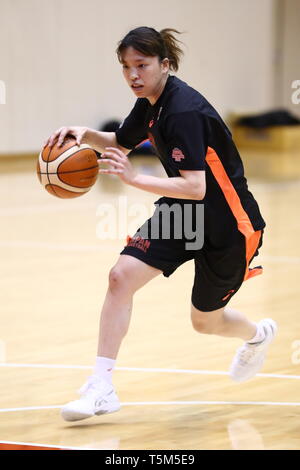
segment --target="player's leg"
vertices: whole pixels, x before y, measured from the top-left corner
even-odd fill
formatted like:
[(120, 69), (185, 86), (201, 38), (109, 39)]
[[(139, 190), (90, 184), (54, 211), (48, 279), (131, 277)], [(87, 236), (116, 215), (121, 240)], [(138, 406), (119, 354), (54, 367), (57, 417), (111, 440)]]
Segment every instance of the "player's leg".
[(250, 321), (244, 314), (227, 306), (213, 311), (202, 311), (198, 309), (192, 304), (191, 307), (191, 319), (194, 329), (200, 333), (207, 334), (211, 334), (228, 337), (234, 337), (249, 341), (255, 336), (257, 329), (256, 323)]
[(142, 261), (132, 256), (126, 255), (121, 255), (118, 261), (109, 274), (109, 283), (101, 314), (98, 347), (98, 356), (104, 356), (112, 359), (116, 359), (121, 343), (128, 330), (131, 314), (134, 293), (155, 277), (159, 275), (162, 271), (149, 265)]
[(118, 261), (110, 272), (109, 277), (108, 289), (102, 310), (101, 315), (98, 351), (99, 356), (97, 358), (94, 373), (80, 390), (81, 398), (67, 404), (62, 408), (61, 413), (62, 417), (67, 421), (75, 421), (84, 419), (95, 415), (99, 415), (120, 410), (120, 404), (110, 379), (115, 360), (122, 341), (128, 329), (130, 320), (133, 297), (134, 293), (148, 282), (163, 272), (132, 256), (121, 255)]
[[(165, 198), (161, 198), (152, 217), (147, 220), (144, 224), (128, 242), (122, 251), (118, 262), (110, 272), (109, 279), (109, 284), (101, 314), (98, 351), (94, 373), (84, 388), (82, 398), (65, 406), (62, 411), (63, 418), (72, 421), (86, 418), (98, 414), (116, 411), (121, 407), (111, 383), (111, 375), (122, 340), (126, 334), (129, 325), (134, 293), (152, 279), (162, 273), (168, 278), (182, 263), (191, 258), (191, 253), (185, 253), (184, 240), (179, 240), (174, 237), (170, 239), (156, 235), (164, 233), (160, 228), (161, 220), (165, 221), (165, 217), (161, 218), (159, 205), (165, 202)], [(172, 218), (167, 221), (172, 229)]]
[(196, 331), (203, 334), (212, 334), (227, 337), (234, 337), (243, 339), (246, 342), (238, 349), (236, 354), (233, 359), (230, 369), (230, 375), (232, 379), (238, 382), (242, 382), (250, 379), (256, 375), (262, 367), (265, 360), (268, 347), (273, 340), (277, 330), (277, 324), (271, 319), (264, 319), (257, 323), (252, 322), (242, 313), (227, 307), (223, 307), (214, 311), (205, 312), (197, 309), (192, 305), (191, 314), (192, 324)]
[[(250, 321), (246, 315), (227, 306), (230, 299), (236, 293), (243, 283), (247, 265), (245, 261), (245, 243), (243, 237), (236, 232), (234, 242), (230, 247), (214, 250), (204, 248), (195, 259), (195, 274), (192, 298), (191, 318), (193, 326), (198, 332), (206, 334), (213, 334), (226, 337), (234, 337), (243, 339), (245, 343), (237, 352), (230, 369), (230, 374), (233, 380), (244, 381), (253, 377), (262, 368), (268, 347), (276, 333), (277, 327), (275, 322), (270, 319), (265, 319), (257, 323)], [(261, 240), (258, 240), (258, 249), (261, 245)]]

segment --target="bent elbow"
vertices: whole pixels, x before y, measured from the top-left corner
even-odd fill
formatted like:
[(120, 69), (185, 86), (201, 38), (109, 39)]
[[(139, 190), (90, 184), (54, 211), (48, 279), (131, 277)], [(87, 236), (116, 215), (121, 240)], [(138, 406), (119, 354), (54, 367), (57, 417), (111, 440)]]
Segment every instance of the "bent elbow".
[(205, 195), (204, 193), (200, 193), (202, 194), (198, 194), (198, 195), (194, 197), (195, 200), (200, 201), (204, 199)]
[(193, 199), (194, 199), (199, 201), (204, 199), (206, 192), (206, 188), (201, 187), (199, 190), (199, 187), (196, 187), (193, 192)]

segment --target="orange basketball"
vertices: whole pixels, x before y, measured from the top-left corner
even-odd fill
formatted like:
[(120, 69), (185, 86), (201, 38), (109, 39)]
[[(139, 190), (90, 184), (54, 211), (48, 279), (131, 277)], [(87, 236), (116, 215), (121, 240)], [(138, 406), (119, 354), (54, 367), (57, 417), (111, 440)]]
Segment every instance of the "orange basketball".
[(51, 149), (49, 146), (43, 148), (39, 155), (37, 166), (37, 171), (38, 177), (41, 183), (50, 194), (60, 198), (73, 198), (81, 196), (88, 192), (97, 180), (99, 167), (98, 165), (97, 152), (88, 145), (84, 144), (78, 146), (75, 139), (71, 136), (66, 136), (63, 145), (58, 148), (56, 143)]

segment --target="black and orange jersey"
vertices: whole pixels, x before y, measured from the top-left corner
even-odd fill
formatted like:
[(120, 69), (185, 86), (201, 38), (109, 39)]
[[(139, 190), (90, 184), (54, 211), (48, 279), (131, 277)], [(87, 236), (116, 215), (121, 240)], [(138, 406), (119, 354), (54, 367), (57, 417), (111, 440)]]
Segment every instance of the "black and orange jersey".
[(145, 140), (150, 139), (168, 176), (173, 177), (180, 176), (180, 170), (206, 170), (206, 194), (204, 199), (194, 203), (205, 203), (205, 233), (213, 245), (217, 246), (221, 243), (226, 243), (226, 233), (230, 237), (230, 231), (237, 228), (248, 240), (255, 231), (262, 230), (266, 225), (260, 213), (258, 205), (248, 187), (241, 158), (232, 138), (231, 132), (213, 106), (197, 91), (176, 77), (169, 76), (163, 92), (153, 107), (146, 98), (138, 98), (131, 112), (116, 133), (117, 143), (128, 149), (133, 149)]

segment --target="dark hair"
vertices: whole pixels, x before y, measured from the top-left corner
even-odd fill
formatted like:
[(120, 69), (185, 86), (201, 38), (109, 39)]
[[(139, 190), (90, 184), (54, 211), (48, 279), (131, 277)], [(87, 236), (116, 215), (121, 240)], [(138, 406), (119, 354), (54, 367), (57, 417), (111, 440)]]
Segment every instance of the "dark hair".
[(144, 27), (139, 27), (132, 30), (118, 43), (117, 54), (119, 60), (122, 64), (122, 53), (129, 47), (133, 47), (133, 48), (146, 56), (158, 56), (161, 61), (166, 58), (169, 58), (170, 69), (176, 72), (179, 67), (180, 58), (183, 52), (178, 43), (180, 42), (175, 37), (173, 33), (182, 34), (176, 30), (169, 28), (164, 29), (159, 32), (153, 28), (142, 26)]

